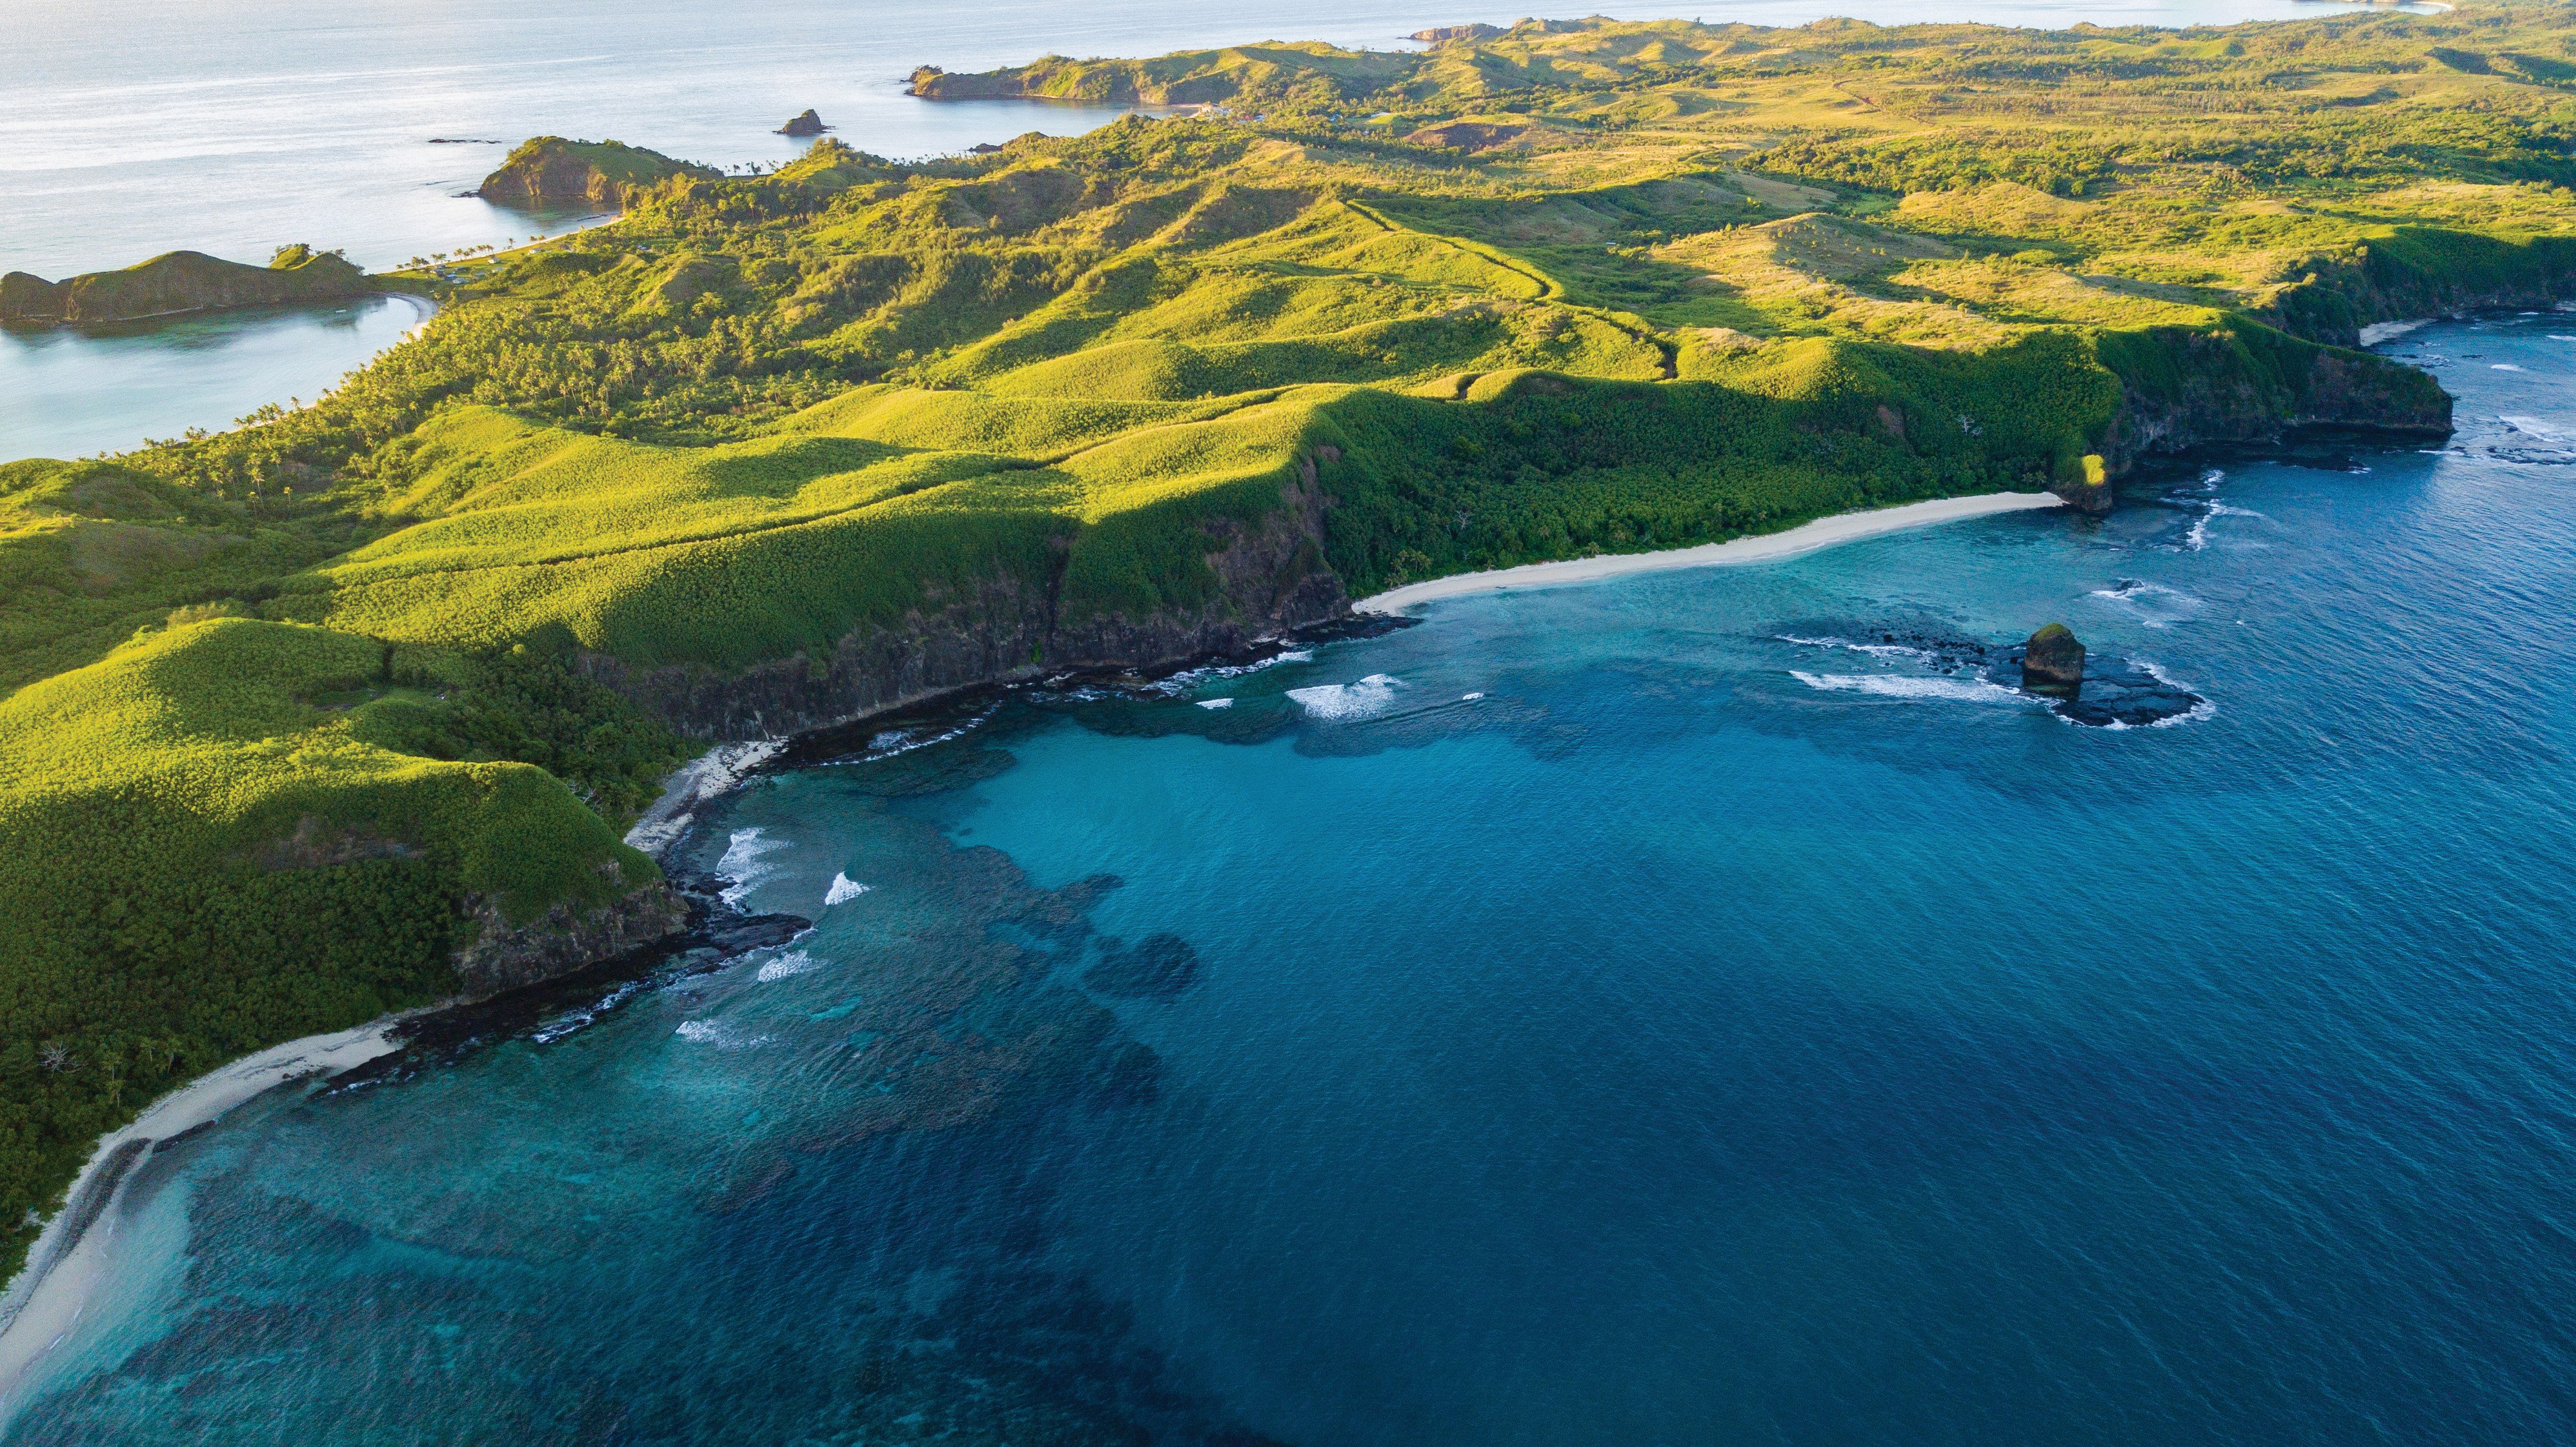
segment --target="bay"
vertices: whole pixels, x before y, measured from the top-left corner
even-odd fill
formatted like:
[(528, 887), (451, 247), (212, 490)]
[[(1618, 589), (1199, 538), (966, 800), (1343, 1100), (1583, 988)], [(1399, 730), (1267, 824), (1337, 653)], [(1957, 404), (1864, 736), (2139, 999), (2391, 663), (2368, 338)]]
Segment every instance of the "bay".
[[(2449, 448), (2206, 462), (2133, 482), (2109, 519), (2019, 512), (1757, 565), (1443, 601), (1410, 628), (1142, 692), (1059, 690), (884, 733), (861, 760), (776, 774), (737, 796), (689, 856), (752, 907), (815, 918), (811, 935), (728, 963), (679, 968), (407, 1078), (341, 1094), (279, 1091), (139, 1167), (94, 1305), (8, 1404), (12, 1443), (859, 1442), (951, 1434), (1016, 1442), (2510, 1444), (2576, 1437), (2567, 1160), (2576, 1132), (2575, 857), (2576, 343), (2536, 316), (2425, 328), (2398, 345), (2462, 399)], [(2047, 620), (2068, 621), (2106, 666), (2151, 671), (2202, 702), (2159, 727), (2082, 727), (1987, 676), (1994, 653)]]

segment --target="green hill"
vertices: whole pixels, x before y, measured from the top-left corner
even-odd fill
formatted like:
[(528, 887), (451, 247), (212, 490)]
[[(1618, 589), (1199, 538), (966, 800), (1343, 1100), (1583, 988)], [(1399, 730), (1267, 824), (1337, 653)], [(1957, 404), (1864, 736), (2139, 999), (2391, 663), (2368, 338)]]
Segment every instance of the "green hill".
[(584, 142), (546, 135), (520, 144), (474, 193), (495, 204), (536, 211), (618, 210), (676, 177), (715, 177), (715, 170), (614, 141)]
[(1723, 539), (1853, 508), (1956, 494), (2051, 488), (2092, 507), (2143, 457), (2321, 426), (2440, 436), (2451, 405), (2427, 376), (2351, 348), (2365, 325), (2439, 310), (2576, 299), (2576, 108), (2570, 11), (2474, 2), (2440, 17), (2375, 13), (2199, 30), (1533, 23), (1388, 56), (1293, 44), (916, 79), (922, 96), (1079, 95), (1228, 108), (900, 166), (826, 140), (777, 175), (734, 179), (658, 163), (630, 174), (550, 139), (512, 158), (618, 187), (618, 224), (466, 265), (434, 321), (316, 406), (105, 462), (0, 467), (0, 761), (0, 1041), (0, 1137), (0, 1221), (49, 1204), (92, 1138), (164, 1084), (253, 1046), (507, 977), (511, 940), (631, 938), (668, 920), (651, 868), (614, 835), (694, 742), (820, 727), (945, 689), (1083, 665), (1152, 666), (1339, 615), (1353, 596), (1454, 571)]
[(372, 288), (363, 271), (337, 254), (297, 245), (281, 248), (267, 268), (230, 262), (192, 251), (171, 252), (122, 270), (84, 274), (61, 282), (49, 282), (20, 271), (0, 277), (0, 324), (103, 324), (230, 308), (301, 305), (349, 300), (366, 294)]

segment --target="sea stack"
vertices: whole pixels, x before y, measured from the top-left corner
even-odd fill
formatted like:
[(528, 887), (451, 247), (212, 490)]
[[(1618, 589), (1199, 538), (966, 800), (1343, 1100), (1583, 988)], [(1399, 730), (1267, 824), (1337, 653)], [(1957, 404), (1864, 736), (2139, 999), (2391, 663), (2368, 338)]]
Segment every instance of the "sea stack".
[(781, 127), (776, 133), (790, 137), (803, 138), (818, 136), (824, 133), (828, 128), (820, 119), (816, 110), (810, 108)]
[(2082, 685), (2087, 649), (2063, 623), (2051, 623), (2036, 631), (2028, 641), (2023, 661), (2023, 686), (2026, 690), (2075, 692)]

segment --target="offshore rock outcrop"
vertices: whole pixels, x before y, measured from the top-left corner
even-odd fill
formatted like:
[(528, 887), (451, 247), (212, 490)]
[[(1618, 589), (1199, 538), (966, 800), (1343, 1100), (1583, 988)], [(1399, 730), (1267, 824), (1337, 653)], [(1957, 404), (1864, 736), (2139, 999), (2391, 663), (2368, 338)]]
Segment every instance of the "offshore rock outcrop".
[(2061, 692), (2071, 697), (2083, 684), (2087, 649), (2064, 623), (2049, 623), (2032, 634), (2027, 642), (2022, 662), (2023, 686), (2027, 690)]
[(777, 134), (798, 138), (808, 138), (822, 135), (830, 128), (822, 121), (814, 108), (808, 108), (800, 115), (790, 120), (777, 130)]
[(105, 324), (224, 309), (333, 303), (358, 298), (373, 290), (363, 270), (335, 253), (294, 246), (282, 249), (267, 267), (227, 261), (195, 251), (175, 251), (122, 270), (82, 274), (56, 283), (19, 271), (0, 277), (0, 324)]
[(636, 668), (604, 655), (582, 654), (577, 666), (692, 737), (775, 737), (835, 726), (950, 692), (1073, 669), (1150, 668), (1247, 648), (1259, 640), (1347, 613), (1348, 591), (1323, 557), (1323, 528), (1328, 502), (1317, 475), (1316, 460), (1338, 461), (1339, 451), (1323, 446), (1282, 486), (1282, 505), (1250, 526), (1218, 518), (1206, 524), (1216, 589), (1200, 607), (1133, 616), (1114, 613), (1064, 616), (1062, 562), (1043, 584), (997, 573), (967, 595), (942, 598), (893, 624), (862, 623), (820, 658), (800, 654), (728, 675), (696, 664)]

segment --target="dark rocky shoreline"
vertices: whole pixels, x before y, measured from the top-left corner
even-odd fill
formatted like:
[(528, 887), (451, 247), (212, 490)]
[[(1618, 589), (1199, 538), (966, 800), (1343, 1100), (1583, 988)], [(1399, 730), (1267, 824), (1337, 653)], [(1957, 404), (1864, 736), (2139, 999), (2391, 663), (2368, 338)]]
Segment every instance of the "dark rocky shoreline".
[[(1210, 537), (1218, 590), (1193, 613), (1068, 619), (1060, 611), (1061, 571), (1034, 590), (1014, 578), (996, 577), (964, 596), (937, 597), (894, 627), (863, 623), (818, 658), (803, 652), (726, 675), (698, 664), (636, 668), (603, 653), (577, 653), (574, 666), (687, 736), (709, 739), (788, 739), (788, 747), (765, 767), (796, 767), (847, 754), (856, 738), (881, 733), (915, 711), (936, 712), (1007, 689), (1073, 677), (1160, 676), (1357, 626), (1346, 583), (1325, 559), (1325, 519), (1332, 506), (1317, 463), (1340, 461), (1338, 448), (1317, 447), (1281, 488), (1281, 506), (1251, 525), (1234, 524)], [(2318, 350), (2287, 396), (2187, 382), (2171, 396), (2149, 397), (2127, 387), (2109, 432), (2101, 481), (2058, 491), (2084, 512), (2110, 512), (2123, 482), (2196, 458), (2280, 455), (2323, 447), (2405, 445), (2451, 435), (2453, 399), (2425, 372), (2377, 357)], [(567, 919), (513, 932), (506, 949), (508, 986), (536, 984), (657, 943), (632, 937), (632, 922), (667, 903), (632, 896), (611, 908), (617, 919)], [(2097, 726), (2147, 724), (2202, 706), (2198, 696), (2105, 664), (2099, 681), (2087, 670), (2088, 699), (2059, 701), (2069, 721)], [(584, 933), (616, 946), (605, 951), (578, 944)]]

